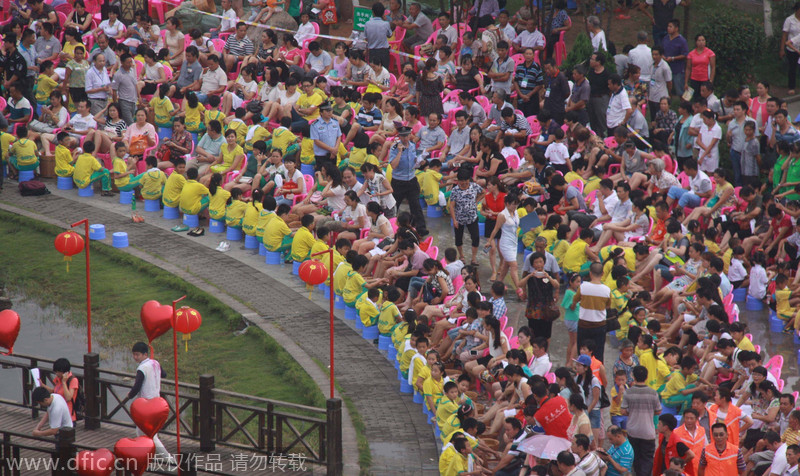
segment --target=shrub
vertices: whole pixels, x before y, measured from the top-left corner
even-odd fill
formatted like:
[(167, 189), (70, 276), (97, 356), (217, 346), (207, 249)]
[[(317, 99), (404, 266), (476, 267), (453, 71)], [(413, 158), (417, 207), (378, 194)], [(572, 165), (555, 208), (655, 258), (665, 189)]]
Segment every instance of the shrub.
[(745, 16), (729, 10), (714, 9), (713, 14), (705, 15), (705, 19), (696, 30), (706, 37), (707, 45), (716, 55), (716, 68), (715, 87), (720, 91), (746, 84), (759, 55), (763, 50), (763, 27), (759, 24), (752, 21)]
[[(588, 61), (593, 52), (593, 48), (589, 37), (586, 33), (580, 32), (576, 38), (560, 68), (569, 78), (571, 70), (578, 64), (584, 63), (588, 67)], [(605, 52), (606, 56), (605, 67), (610, 72), (616, 72), (616, 64), (612, 55)]]

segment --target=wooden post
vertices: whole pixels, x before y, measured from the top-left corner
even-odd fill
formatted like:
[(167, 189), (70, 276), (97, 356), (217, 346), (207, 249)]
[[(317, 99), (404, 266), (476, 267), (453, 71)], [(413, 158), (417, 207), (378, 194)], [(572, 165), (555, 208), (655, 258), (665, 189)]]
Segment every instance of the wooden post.
[(213, 390), (214, 386), (214, 376), (205, 374), (199, 377), (199, 410), (198, 408), (199, 417), (200, 452), (210, 452), (215, 450), (214, 435), (214, 412), (213, 408), (214, 404)]
[[(22, 374), (23, 384), (23, 405), (31, 405), (31, 416), (33, 420), (39, 419), (39, 405), (33, 402), (32, 401), (32, 390), (37, 387), (37, 382), (33, 382), (33, 378), (28, 370), (23, 368)], [(30, 359), (30, 369), (38, 368), (38, 361), (35, 359)], [(44, 381), (44, 376), (42, 376), (42, 380)]]
[(326, 428), (327, 476), (337, 476), (343, 474), (343, 466), (342, 429), (342, 403), (341, 399), (335, 398), (331, 398), (326, 401), (326, 409), (327, 421)]
[(88, 353), (84, 355), (84, 390), (86, 402), (86, 406), (84, 412), (84, 421), (85, 429), (90, 430), (95, 430), (101, 428), (101, 419), (100, 404), (102, 397), (99, 390), (100, 386), (99, 381), (99, 355), (96, 353)]
[(75, 436), (75, 429), (71, 427), (69, 428), (60, 428), (58, 434), (58, 438), (56, 442), (56, 451), (55, 455), (57, 459), (54, 466), (53, 474), (57, 476), (69, 476), (74, 473), (69, 470), (70, 462), (76, 457), (76, 450), (74, 446)]
[(197, 476), (197, 459), (195, 453), (185, 452), (180, 454), (180, 474), (186, 476)]

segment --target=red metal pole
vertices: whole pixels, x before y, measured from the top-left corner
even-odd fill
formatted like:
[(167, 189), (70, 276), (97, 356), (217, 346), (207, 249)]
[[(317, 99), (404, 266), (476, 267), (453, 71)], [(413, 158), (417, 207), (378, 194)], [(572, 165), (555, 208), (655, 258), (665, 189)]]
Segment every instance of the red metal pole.
[[(172, 302), (172, 319), (173, 341), (174, 372), (175, 392), (175, 405), (176, 427), (177, 453), (179, 458), (182, 458), (181, 452), (180, 415), (179, 392), (178, 358), (177, 336), (177, 332), (175, 328), (176, 320), (176, 304), (186, 298), (185, 295), (180, 298)], [(181, 472), (180, 463), (183, 462), (179, 459), (177, 474), (180, 476)]]
[(329, 307), (330, 345), (330, 398), (334, 398), (335, 383), (334, 368), (334, 301), (335, 297), (333, 281), (333, 271), (334, 245), (333, 236), (329, 240), (329, 250), (313, 254), (312, 257), (327, 254), (329, 255), (329, 285), (330, 289), (329, 296), (330, 298)]
[(332, 233), (329, 239), (329, 261), (330, 265), (329, 270), (329, 294), (330, 302), (329, 302), (330, 333), (330, 398), (334, 399), (334, 316), (334, 302), (335, 296), (333, 284), (333, 275), (334, 271), (333, 267), (334, 259), (334, 245)]
[(84, 224), (85, 230), (85, 248), (86, 270), (86, 284), (87, 326), (87, 331), (88, 353), (92, 353), (91, 314), (91, 298), (90, 275), (90, 248), (89, 225), (88, 219), (84, 219), (71, 225), (71, 227), (75, 227), (81, 224)]

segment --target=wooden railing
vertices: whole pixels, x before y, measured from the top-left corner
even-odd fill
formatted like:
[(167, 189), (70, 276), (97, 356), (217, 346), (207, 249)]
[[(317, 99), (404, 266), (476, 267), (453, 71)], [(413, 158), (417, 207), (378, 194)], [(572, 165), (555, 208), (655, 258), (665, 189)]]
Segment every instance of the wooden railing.
[[(300, 454), (309, 463), (326, 466), (328, 475), (342, 475), (341, 399), (329, 399), (324, 409), (241, 394), (215, 388), (213, 375), (201, 375), (198, 385), (180, 383), (180, 411), (176, 413), (174, 406), (174, 382), (164, 379), (162, 395), (170, 405), (170, 417), (160, 433), (175, 435), (175, 425), (180, 425), (181, 437), (197, 442), (201, 452), (211, 452), (219, 445), (269, 455)], [(86, 407), (84, 413), (84, 427), (88, 430), (100, 429), (102, 423), (134, 428), (125, 400), (135, 378), (134, 374), (101, 369), (98, 354), (84, 354), (84, 365), (72, 365), (72, 372), (79, 380), (86, 397)], [(17, 368), (21, 370), (22, 394), (19, 400), (0, 399), (0, 403), (31, 409), (31, 418), (37, 418), (39, 410), (31, 404), (31, 394), (36, 385), (30, 374), (30, 368), (40, 368), (42, 380), (50, 377), (53, 360), (18, 354), (11, 356), (0, 356), (0, 364), (5, 368)]]

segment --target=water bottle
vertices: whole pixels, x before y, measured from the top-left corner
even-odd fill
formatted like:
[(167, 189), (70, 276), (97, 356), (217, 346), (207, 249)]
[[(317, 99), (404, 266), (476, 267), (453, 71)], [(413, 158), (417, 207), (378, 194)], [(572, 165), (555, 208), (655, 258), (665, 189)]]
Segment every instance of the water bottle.
[(134, 213), (135, 215), (136, 209), (136, 199), (135, 192), (133, 196), (131, 199), (131, 207), (132, 213)]

